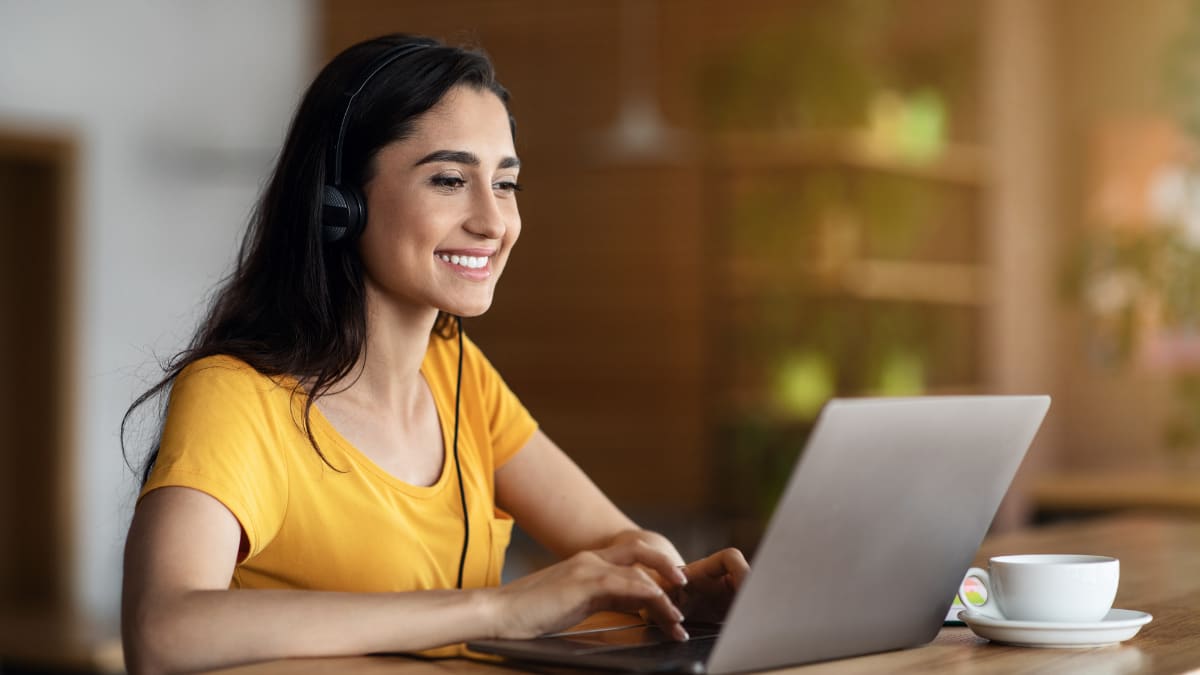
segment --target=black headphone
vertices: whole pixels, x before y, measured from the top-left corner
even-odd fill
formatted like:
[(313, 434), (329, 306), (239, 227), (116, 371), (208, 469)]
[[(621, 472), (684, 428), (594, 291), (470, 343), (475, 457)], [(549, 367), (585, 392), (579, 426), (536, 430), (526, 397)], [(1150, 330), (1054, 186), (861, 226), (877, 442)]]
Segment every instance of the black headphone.
[[(366, 225), (366, 203), (362, 191), (356, 186), (342, 184), (342, 160), (344, 139), (354, 101), (376, 75), (396, 60), (433, 45), (408, 43), (391, 48), (371, 63), (357, 87), (345, 92), (346, 102), (339, 122), (337, 139), (333, 147), (328, 167), (332, 174), (332, 183), (327, 182), (323, 187), (322, 206), (322, 241), (329, 243), (345, 240), (352, 241), (360, 235)], [(463, 362), (463, 331), (461, 317), (455, 316), (458, 350), (453, 445), (452, 449), (464, 521), (463, 541), (455, 586), (461, 590), (470, 534), (469, 514), (458, 448)]]
[[(344, 140), (354, 102), (375, 76), (396, 60), (431, 46), (423, 43), (408, 43), (388, 49), (364, 70), (365, 75), (355, 88), (347, 90), (344, 95), (346, 101), (339, 121), (337, 138), (327, 161), (327, 182), (323, 187), (322, 202), (322, 241), (330, 243), (346, 240), (351, 241), (361, 234), (366, 225), (366, 201), (360, 187), (342, 184), (342, 161)], [(328, 180), (330, 174), (333, 181)]]

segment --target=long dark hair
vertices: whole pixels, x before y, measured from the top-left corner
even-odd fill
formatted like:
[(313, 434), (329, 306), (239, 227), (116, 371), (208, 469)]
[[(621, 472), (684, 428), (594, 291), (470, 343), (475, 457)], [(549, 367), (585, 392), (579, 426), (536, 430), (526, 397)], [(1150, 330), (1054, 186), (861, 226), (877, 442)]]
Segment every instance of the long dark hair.
[[(414, 46), (375, 75), (353, 104), (343, 144), (342, 183), (363, 187), (372, 177), (377, 153), (386, 145), (410, 136), (417, 118), (435, 106), (453, 86), (464, 85), (494, 93), (508, 107), (508, 92), (497, 82), (489, 58), (480, 51), (447, 46), (432, 38), (394, 34), (359, 43), (340, 53), (318, 74), (302, 99), (269, 182), (252, 213), (233, 271), (221, 284), (188, 347), (163, 364), (164, 377), (134, 401), (121, 420), (121, 444), (128, 463), (125, 441), (128, 422), (139, 407), (167, 392), (180, 372), (197, 360), (218, 354), (236, 357), (266, 376), (291, 376), (304, 383), (308, 394), (301, 423), (312, 447), (325, 460), (310, 428), (313, 401), (351, 373), (366, 345), (366, 310), (362, 263), (356, 242), (322, 243), (321, 194), (333, 161), (330, 157), (349, 95), (361, 84), (367, 69), (385, 53), (409, 45)], [(147, 480), (158, 456), (165, 399), (160, 409), (159, 431), (140, 472), (143, 485)], [(440, 312), (433, 331), (444, 338), (453, 337), (453, 318)]]

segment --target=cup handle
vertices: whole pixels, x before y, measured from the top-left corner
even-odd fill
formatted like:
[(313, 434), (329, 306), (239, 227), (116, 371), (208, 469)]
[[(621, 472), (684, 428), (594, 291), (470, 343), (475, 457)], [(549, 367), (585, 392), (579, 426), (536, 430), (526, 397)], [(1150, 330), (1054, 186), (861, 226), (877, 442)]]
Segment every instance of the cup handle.
[[(959, 588), (958, 596), (965, 609), (975, 612), (994, 619), (1003, 620), (1004, 618), (998, 610), (988, 572), (982, 568), (971, 567), (964, 576)], [(966, 580), (972, 577), (976, 578), (982, 583), (986, 590), (986, 596), (984, 604), (976, 605), (968, 601), (965, 586)]]

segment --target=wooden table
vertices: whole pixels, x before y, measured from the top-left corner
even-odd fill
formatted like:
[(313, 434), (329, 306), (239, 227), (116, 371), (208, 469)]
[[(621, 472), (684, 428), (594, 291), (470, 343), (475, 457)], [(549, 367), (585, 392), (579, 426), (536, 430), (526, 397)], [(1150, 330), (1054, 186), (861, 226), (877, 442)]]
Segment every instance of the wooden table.
[[(1116, 646), (1078, 649), (1033, 649), (996, 645), (975, 636), (968, 628), (944, 627), (933, 643), (917, 648), (786, 669), (799, 675), (950, 672), (963, 673), (1179, 673), (1200, 668), (1200, 519), (1156, 516), (1123, 516), (1082, 523), (1064, 524), (988, 538), (975, 563), (984, 564), (989, 556), (1005, 553), (1060, 552), (1104, 554), (1121, 558), (1121, 583), (1115, 607), (1148, 611), (1155, 617), (1135, 638)], [(426, 673), (512, 674), (512, 669), (466, 660), (424, 661), (400, 657), (359, 657), (276, 661), (218, 671), (226, 675), (260, 675), (324, 673), (420, 675)], [(540, 672), (564, 672), (540, 667)]]

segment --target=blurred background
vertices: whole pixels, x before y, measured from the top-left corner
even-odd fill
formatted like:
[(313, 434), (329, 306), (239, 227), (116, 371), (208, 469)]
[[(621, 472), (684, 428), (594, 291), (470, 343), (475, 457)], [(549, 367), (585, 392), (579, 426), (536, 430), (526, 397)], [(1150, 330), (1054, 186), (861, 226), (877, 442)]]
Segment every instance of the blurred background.
[[(117, 440), (121, 414), (189, 337), (213, 286), (227, 272), (245, 223), (302, 90), (324, 61), (355, 41), (392, 31), (423, 33), (486, 49), (513, 96), (522, 169), (524, 232), (490, 313), (466, 325), (548, 433), (629, 513), (672, 535), (687, 556), (732, 543), (751, 550), (822, 403), (833, 396), (1046, 392), (1055, 404), (994, 526), (999, 529), (1129, 507), (1200, 510), (1200, 4), (1192, 0), (578, 0), (466, 0), (453, 4), (364, 0), (0, 2), (0, 306), (0, 672), (119, 670), (118, 613), (121, 549), (137, 489)], [(527, 540), (516, 539), (508, 576), (543, 562)], [(131, 450), (136, 463), (148, 440), (143, 433)]]

